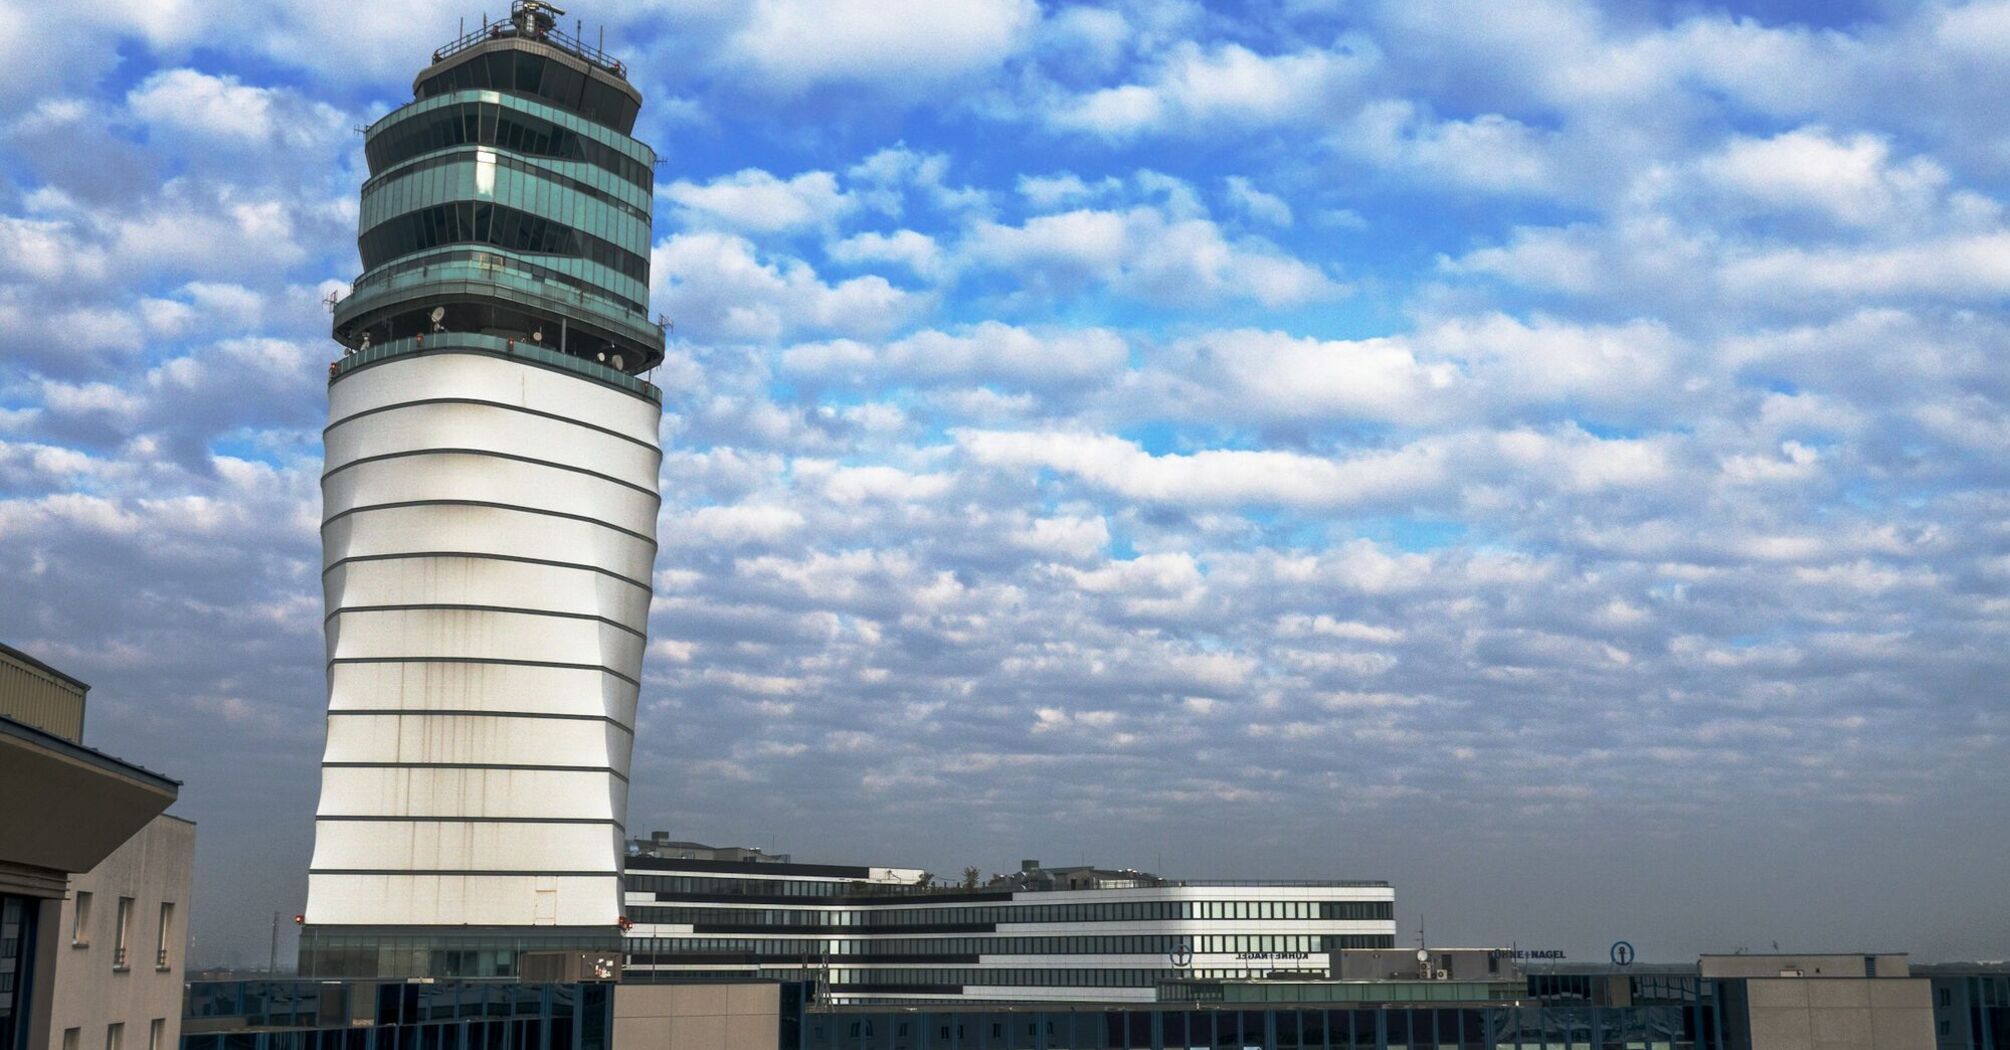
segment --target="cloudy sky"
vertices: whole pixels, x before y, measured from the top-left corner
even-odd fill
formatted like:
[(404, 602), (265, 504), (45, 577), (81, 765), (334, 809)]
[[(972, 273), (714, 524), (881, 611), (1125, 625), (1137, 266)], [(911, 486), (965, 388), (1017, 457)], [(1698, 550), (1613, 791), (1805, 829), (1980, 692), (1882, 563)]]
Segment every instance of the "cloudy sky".
[[(1021, 857), (1147, 866), (1185, 875), (1389, 878), (1408, 939), (1422, 913), (1435, 943), (1517, 943), (1597, 957), (1620, 935), (1653, 960), (1742, 947), (1909, 949), (1928, 958), (2010, 955), (2010, 697), (2010, 322), (2009, 4), (1281, 1), (1233, 9), (1167, 0), (1076, 5), (1032, 0), (580, 0), (649, 98), (638, 133), (659, 150), (652, 308), (670, 316), (659, 559), (630, 826), (832, 860), (1008, 870)], [(179, 811), (201, 822), (196, 959), (263, 961), (269, 914), (301, 907), (324, 719), (317, 496), (330, 293), (353, 279), (361, 126), (409, 98), (410, 75), (478, 9), (445, 1), (271, 4), (249, 0), (0, 3), (0, 637), (93, 682), (89, 742), (186, 780)]]

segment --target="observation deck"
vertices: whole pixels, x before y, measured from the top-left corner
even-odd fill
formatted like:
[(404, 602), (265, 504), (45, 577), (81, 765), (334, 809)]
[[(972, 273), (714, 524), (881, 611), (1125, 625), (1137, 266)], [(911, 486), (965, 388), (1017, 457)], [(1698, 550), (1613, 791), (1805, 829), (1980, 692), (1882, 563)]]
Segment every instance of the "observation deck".
[(332, 336), (350, 355), (423, 337), (468, 334), (575, 358), (628, 378), (653, 368), (663, 359), (664, 330), (648, 314), (654, 151), (630, 135), (643, 98), (619, 60), (557, 27), (562, 10), (539, 0), (516, 0), (508, 19), (489, 22), (437, 49), (413, 82), (414, 100), (371, 124), (364, 134), (370, 177), (362, 190), (357, 244), (365, 269), (333, 307)]

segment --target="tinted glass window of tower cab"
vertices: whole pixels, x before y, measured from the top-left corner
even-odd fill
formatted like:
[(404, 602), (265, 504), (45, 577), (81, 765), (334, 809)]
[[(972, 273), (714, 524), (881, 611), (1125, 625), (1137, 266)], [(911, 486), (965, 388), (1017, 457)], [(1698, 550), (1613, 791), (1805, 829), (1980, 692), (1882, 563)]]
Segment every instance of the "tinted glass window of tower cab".
[(563, 56), (509, 48), (487, 50), (422, 79), (414, 86), (419, 99), (462, 90), (493, 90), (545, 101), (627, 135), (631, 132), (641, 102), (634, 91), (624, 89), (625, 72), (619, 62), (610, 61), (602, 52), (564, 34), (556, 22), (561, 10), (539, 0), (516, 0), (509, 21), (486, 25), (435, 55), (436, 62), (456, 51), (489, 42), (528, 41), (553, 45)]

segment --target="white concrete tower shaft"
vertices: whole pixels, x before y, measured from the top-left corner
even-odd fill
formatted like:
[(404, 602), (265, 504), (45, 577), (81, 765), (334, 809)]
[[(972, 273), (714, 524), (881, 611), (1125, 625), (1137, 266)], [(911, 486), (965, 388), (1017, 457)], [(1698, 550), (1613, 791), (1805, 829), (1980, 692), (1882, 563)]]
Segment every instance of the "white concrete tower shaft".
[(455, 347), (444, 336), (437, 351), (401, 354), (346, 373), (331, 384), (323, 517), (329, 719), (306, 921), (312, 926), (538, 926), (614, 930), (618, 921), (628, 778), (656, 542), (659, 407), (646, 397), (560, 368)]

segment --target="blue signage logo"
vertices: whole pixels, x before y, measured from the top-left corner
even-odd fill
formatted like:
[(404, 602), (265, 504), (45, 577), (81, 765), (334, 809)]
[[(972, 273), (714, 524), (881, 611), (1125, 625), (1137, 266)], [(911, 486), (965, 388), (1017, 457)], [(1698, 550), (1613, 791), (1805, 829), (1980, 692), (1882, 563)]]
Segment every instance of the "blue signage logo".
[(1622, 940), (1614, 943), (1610, 950), (1610, 958), (1613, 963), (1620, 966), (1629, 966), (1634, 961), (1635, 953), (1634, 947), (1627, 941)]
[(1181, 941), (1168, 955), (1173, 968), (1186, 969), (1192, 965), (1194, 952), (1191, 943), (1187, 941)]

